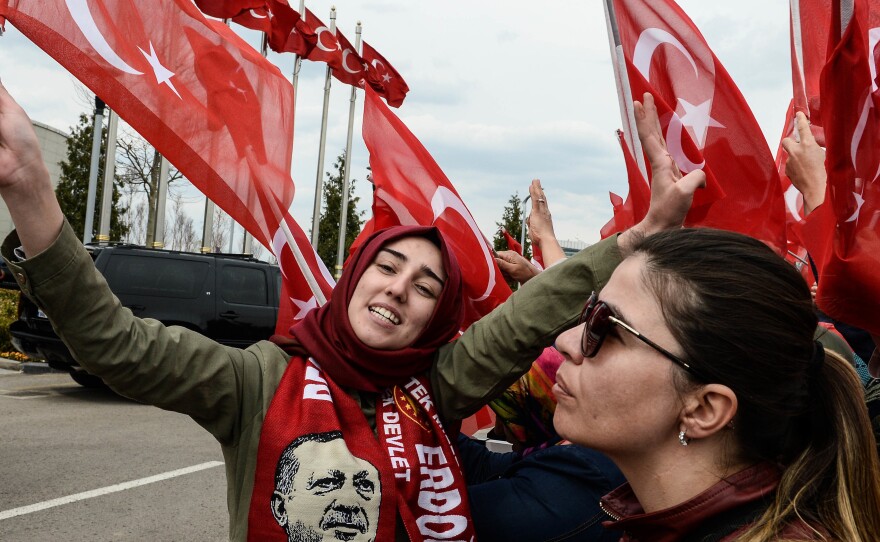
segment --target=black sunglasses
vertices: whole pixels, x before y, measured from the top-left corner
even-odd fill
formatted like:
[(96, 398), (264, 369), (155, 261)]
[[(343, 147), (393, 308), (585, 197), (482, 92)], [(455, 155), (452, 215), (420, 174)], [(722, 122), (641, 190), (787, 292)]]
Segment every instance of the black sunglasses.
[(587, 301), (579, 320), (577, 324), (585, 324), (581, 342), (581, 350), (583, 355), (588, 358), (592, 358), (597, 354), (605, 339), (612, 325), (616, 325), (630, 333), (697, 378), (699, 377), (687, 362), (650, 340), (619, 318), (605, 302), (598, 300), (598, 296), (594, 291)]

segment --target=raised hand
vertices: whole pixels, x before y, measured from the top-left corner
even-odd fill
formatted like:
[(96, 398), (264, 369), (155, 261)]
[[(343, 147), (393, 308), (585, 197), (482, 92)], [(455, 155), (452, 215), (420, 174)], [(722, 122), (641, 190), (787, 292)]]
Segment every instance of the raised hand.
[(28, 257), (38, 254), (54, 241), (61, 229), (63, 217), (52, 187), (47, 168), (43, 162), (38, 141), (28, 116), (0, 84), (0, 195), (6, 204), (18, 232), (20, 241)]
[(795, 119), (799, 142), (792, 138), (784, 138), (781, 144), (783, 148), (788, 154), (785, 172), (795, 187), (803, 194), (805, 215), (809, 213), (824, 202), (826, 189), (827, 175), (825, 168), (825, 151), (818, 143), (811, 130), (809, 122), (803, 112), (798, 112)]
[(650, 165), (652, 174), (650, 206), (646, 216), (640, 223), (621, 235), (618, 242), (622, 250), (628, 251), (638, 235), (647, 235), (668, 229), (681, 227), (692, 203), (695, 190), (706, 185), (706, 176), (702, 170), (695, 170), (683, 176), (672, 157), (668, 152), (653, 97), (650, 93), (645, 93), (642, 102), (634, 101), (635, 116), (639, 138)]
[(542, 252), (545, 266), (549, 266), (566, 256), (556, 237), (553, 227), (552, 219), (546, 196), (539, 180), (534, 178), (529, 188), (532, 206), (527, 222), (529, 232), (529, 236), (533, 246), (537, 246)]
[(508, 250), (506, 251), (497, 251), (495, 260), (503, 274), (510, 279), (519, 283), (523, 284), (540, 273), (536, 268), (522, 256), (513, 251)]

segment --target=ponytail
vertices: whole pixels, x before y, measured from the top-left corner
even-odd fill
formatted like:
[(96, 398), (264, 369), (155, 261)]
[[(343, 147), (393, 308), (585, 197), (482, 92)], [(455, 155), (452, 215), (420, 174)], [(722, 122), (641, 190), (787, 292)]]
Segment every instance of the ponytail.
[[(805, 421), (809, 424), (809, 441), (801, 453), (789, 464), (784, 466), (774, 502), (754, 526), (738, 538), (738, 542), (758, 542), (788, 540), (837, 540), (851, 542), (872, 542), (880, 531), (880, 465), (872, 430), (865, 406), (861, 382), (851, 365), (837, 353), (826, 350), (824, 361), (813, 376), (810, 388), (811, 408)], [(790, 531), (780, 538), (787, 525), (801, 525), (800, 529), (792, 539)]]

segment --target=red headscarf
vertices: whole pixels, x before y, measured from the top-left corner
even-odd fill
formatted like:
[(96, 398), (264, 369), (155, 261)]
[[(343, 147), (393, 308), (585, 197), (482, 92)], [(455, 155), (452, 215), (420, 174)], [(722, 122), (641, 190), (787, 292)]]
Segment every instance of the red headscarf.
[[(460, 269), (454, 255), (448, 248), (439, 230), (432, 226), (399, 226), (377, 231), (365, 240), (350, 258), (328, 302), (317, 310), (312, 310), (300, 323), (289, 329), (295, 340), (274, 336), (270, 339), (289, 353), (313, 357), (337, 385), (364, 391), (378, 392), (407, 378), (424, 373), (432, 364), (436, 350), (453, 338), (460, 328), (463, 319), (462, 288)], [(351, 326), (348, 314), (348, 306), (361, 277), (383, 247), (392, 242), (406, 237), (423, 237), (438, 246), (447, 278), (438, 297), (434, 312), (424, 330), (410, 346), (397, 350), (380, 350), (369, 347), (358, 339)]]

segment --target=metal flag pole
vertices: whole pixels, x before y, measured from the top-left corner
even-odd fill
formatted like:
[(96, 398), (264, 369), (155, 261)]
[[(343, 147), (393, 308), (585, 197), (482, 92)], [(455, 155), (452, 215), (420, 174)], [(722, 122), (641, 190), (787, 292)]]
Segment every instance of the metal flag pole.
[(520, 242), (523, 252), (523, 256), (525, 256), (525, 251), (526, 225), (526, 204), (530, 199), (531, 195), (526, 195), (522, 201), (521, 208), (521, 233)]
[(616, 16), (614, 11), (613, 0), (605, 0), (605, 10), (611, 54), (619, 100), (621, 115), (621, 121), (625, 129), (625, 139), (634, 156), (645, 181), (649, 180), (641, 144), (638, 138), (632, 101), (632, 93), (627, 74), (625, 61)]
[(113, 186), (115, 178), (115, 162), (117, 141), (118, 123), (119, 116), (111, 109), (108, 116), (108, 139), (106, 149), (102, 195), (102, 201), (99, 222), (99, 232), (96, 238), (98, 242), (110, 242), (110, 236)]
[(164, 155), (161, 158), (157, 189), (158, 191), (156, 207), (155, 231), (152, 248), (164, 248), (165, 228), (165, 220), (170, 164)]
[(214, 252), (213, 247), (214, 242), (212, 238), (213, 224), (215, 205), (210, 199), (206, 197), (204, 214), (202, 242), (200, 251), (203, 253), (209, 253)]
[(854, 9), (853, 0), (840, 0), (839, 6), (840, 12), (840, 37), (842, 38), (845, 31), (848, 26), (853, 14)]
[[(340, 214), (340, 224), (335, 278), (338, 280), (341, 275), (343, 265), (345, 246), (347, 227), (347, 213), (349, 201), (349, 184), (352, 160), (351, 155), (355, 109), (357, 94), (357, 87), (352, 85), (351, 91), (349, 116), (344, 166), (342, 196)], [(356, 27), (355, 50), (359, 56), (361, 53), (362, 23), (358, 21)]]
[(86, 244), (92, 242), (92, 233), (94, 222), (95, 203), (96, 197), (98, 171), (102, 136), (103, 116), (105, 104), (96, 94), (95, 99), (95, 111), (93, 129), (93, 139), (87, 196), (87, 204), (83, 236), (83, 243)]
[[(806, 85), (805, 79), (804, 64), (803, 41), (800, 10), (800, 0), (790, 0), (790, 13), (791, 35), (792, 45), (799, 75), (801, 88), (792, 90), (799, 94), (794, 100), (796, 105), (802, 105), (805, 109), (805, 113), (808, 117), (810, 113), (807, 106)], [(794, 137), (798, 137), (797, 130), (794, 130)]]
[[(331, 68), (328, 63), (326, 70), (322, 119), (320, 137), (314, 203), (313, 212), (312, 235), (311, 242), (314, 248), (318, 248), (319, 233), (320, 213), (322, 200), (323, 174), (326, 142), (326, 138), (331, 82)], [(336, 13), (335, 6), (331, 7), (329, 32), (334, 36), (336, 28)]]
[[(293, 98), (293, 106), (295, 111), (297, 96), (298, 79), (301, 67), (302, 58), (299, 54), (295, 54), (294, 61), (294, 66), (292, 74)], [(301, 18), (305, 19), (305, 0), (300, 0), (299, 7), (299, 13)]]

